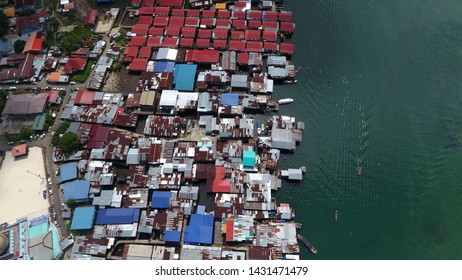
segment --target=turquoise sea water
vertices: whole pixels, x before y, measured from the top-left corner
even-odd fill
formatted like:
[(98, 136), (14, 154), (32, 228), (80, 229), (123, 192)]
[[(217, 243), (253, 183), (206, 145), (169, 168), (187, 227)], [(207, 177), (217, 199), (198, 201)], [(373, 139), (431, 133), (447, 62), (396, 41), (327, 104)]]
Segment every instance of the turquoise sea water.
[[(283, 155), (282, 167), (307, 166), (308, 172), (300, 184), (288, 183), (276, 195), (279, 202), (289, 201), (296, 211), (296, 220), (303, 223), (302, 234), (318, 248), (316, 257), (303, 247), (301, 254), (302, 259), (462, 259), (462, 97), (462, 2), (455, 0), (437, 0), (407, 1), (373, 0), (367, 1), (319, 0), (286, 1), (286, 9), (294, 11), (296, 53), (293, 58), (294, 63), (302, 68), (298, 84), (276, 87), (274, 99), (292, 96), (296, 101), (279, 109), (281, 114), (289, 114), (305, 122), (304, 140), (293, 155)], [(362, 174), (358, 177), (356, 170), (358, 163), (362, 166)], [(335, 209), (340, 213), (338, 221), (333, 220)]]

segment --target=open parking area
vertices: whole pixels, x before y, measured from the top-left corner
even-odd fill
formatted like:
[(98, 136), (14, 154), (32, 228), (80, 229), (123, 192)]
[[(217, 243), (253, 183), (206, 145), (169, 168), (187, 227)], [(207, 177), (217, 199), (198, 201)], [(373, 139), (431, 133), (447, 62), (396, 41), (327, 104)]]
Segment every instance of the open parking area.
[(28, 155), (19, 159), (14, 158), (11, 151), (6, 152), (4, 161), (0, 169), (0, 223), (13, 221), (19, 218), (25, 217), (32, 218), (48, 213), (49, 202), (48, 201), (48, 194), (44, 197), (43, 191), (46, 190), (47, 179), (46, 178), (43, 158), (42, 153), (42, 149), (37, 147), (30, 147)]

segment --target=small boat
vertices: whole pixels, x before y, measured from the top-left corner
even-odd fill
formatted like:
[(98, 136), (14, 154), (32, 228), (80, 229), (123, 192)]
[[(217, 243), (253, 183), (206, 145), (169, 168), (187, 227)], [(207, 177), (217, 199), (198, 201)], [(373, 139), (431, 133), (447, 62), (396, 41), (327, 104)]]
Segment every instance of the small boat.
[(356, 169), (356, 173), (359, 175), (361, 175), (362, 171), (362, 166), (361, 168), (360, 163), (358, 160), (357, 168)]
[(288, 104), (294, 102), (294, 99), (290, 98), (283, 98), (285, 99), (280, 99), (278, 102), (278, 104)]
[(334, 216), (336, 222), (338, 219), (338, 211), (336, 210)]
[(294, 84), (298, 82), (299, 81), (295, 79), (293, 80), (283, 80), (282, 83), (285, 84)]
[(314, 254), (317, 254), (317, 249), (307, 240), (300, 234), (297, 234), (297, 238), (306, 246), (308, 247), (310, 251)]

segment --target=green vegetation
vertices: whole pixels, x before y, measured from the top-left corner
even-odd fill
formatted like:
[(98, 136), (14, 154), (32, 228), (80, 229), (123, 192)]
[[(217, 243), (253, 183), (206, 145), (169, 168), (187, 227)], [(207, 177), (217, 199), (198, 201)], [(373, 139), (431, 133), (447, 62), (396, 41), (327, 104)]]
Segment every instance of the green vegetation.
[(17, 40), (13, 43), (15, 44), (13, 46), (15, 53), (22, 53), (26, 44), (26, 41), (22, 40)]
[(4, 90), (0, 90), (0, 112), (2, 112), (6, 104), (7, 100), (8, 92)]
[(79, 145), (79, 140), (78, 136), (74, 133), (69, 131), (64, 134), (59, 141), (59, 144), (58, 144), (63, 151), (64, 152), (68, 152), (73, 151), (78, 149)]
[(65, 132), (69, 127), (70, 123), (68, 122), (63, 122), (63, 123), (56, 131), (51, 141), (52, 145), (56, 145), (55, 146), (59, 145), (60, 137), (60, 135), (65, 133)]
[(71, 52), (77, 49), (81, 46), (82, 41), (90, 39), (92, 35), (91, 31), (87, 28), (83, 26), (79, 26), (79, 27), (74, 28), (74, 30), (70, 32), (60, 35), (65, 37), (65, 40), (61, 40), (60, 43), (61, 49), (65, 52)]
[(30, 128), (26, 127), (22, 127), (20, 130), (20, 134), (19, 135), (22, 140), (28, 140), (33, 133), (33, 130)]
[(64, 25), (67, 26), (77, 24), (77, 25), (81, 23), (83, 21), (75, 14), (77, 13), (70, 12), (64, 15), (65, 16), (60, 16), (59, 18)]
[(2, 11), (0, 14), (0, 37), (4, 37), (7, 34), (8, 30), (8, 18)]
[(126, 46), (127, 42), (126, 37), (126, 30), (123, 28), (119, 28), (119, 32), (121, 35), (121, 39), (120, 39), (117, 41), (116, 42), (117, 45), (122, 47)]
[(123, 66), (121, 62), (120, 61), (116, 61), (113, 66), (113, 71), (115, 72), (119, 72), (122, 68)]
[[(74, 208), (76, 205), (76, 203), (74, 199), (68, 199), (66, 202), (67, 206), (70, 208)], [(69, 230), (70, 228), (70, 222), (69, 224)]]
[(74, 75), (71, 79), (71, 80), (76, 82), (77, 83), (85, 83), (87, 79), (90, 74), (92, 67), (92, 66), (94, 63), (94, 61), (93, 60), (89, 60), (86, 65), (84, 69), (81, 74)]

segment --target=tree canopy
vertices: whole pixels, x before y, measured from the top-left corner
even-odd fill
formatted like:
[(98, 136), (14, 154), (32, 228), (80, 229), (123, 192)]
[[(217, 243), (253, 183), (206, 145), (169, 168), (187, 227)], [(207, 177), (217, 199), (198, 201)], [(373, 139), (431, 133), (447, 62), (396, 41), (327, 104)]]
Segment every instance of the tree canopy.
[(7, 34), (8, 30), (8, 26), (9, 26), (8, 22), (8, 18), (2, 11), (0, 14), (0, 37), (4, 37)]
[(79, 139), (77, 135), (75, 133), (71, 132), (66, 132), (61, 138), (59, 141), (59, 145), (64, 152), (67, 152), (72, 151), (78, 149), (79, 143)]
[(25, 140), (29, 139), (32, 134), (33, 134), (33, 130), (30, 128), (26, 127), (22, 127), (20, 130), (20, 138), (24, 140)]
[(21, 40), (16, 40), (14, 43), (13, 47), (16, 54), (17, 53), (22, 53), (24, 49), (26, 42), (27, 41)]

